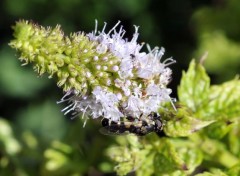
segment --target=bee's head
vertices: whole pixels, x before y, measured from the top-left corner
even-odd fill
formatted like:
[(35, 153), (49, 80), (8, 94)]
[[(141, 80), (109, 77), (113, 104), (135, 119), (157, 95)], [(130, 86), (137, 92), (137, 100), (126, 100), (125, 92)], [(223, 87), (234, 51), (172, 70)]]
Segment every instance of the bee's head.
[(153, 114), (153, 120), (159, 120), (160, 118), (160, 117), (155, 111)]
[(109, 126), (109, 119), (105, 118), (103, 118), (102, 121), (102, 126), (104, 127)]

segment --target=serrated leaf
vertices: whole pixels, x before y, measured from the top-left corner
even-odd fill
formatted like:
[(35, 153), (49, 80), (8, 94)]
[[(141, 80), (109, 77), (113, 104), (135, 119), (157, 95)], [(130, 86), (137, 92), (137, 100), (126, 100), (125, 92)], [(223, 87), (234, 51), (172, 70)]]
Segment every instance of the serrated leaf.
[(209, 138), (202, 133), (194, 134), (189, 137), (192, 142), (203, 152), (205, 156), (204, 157), (208, 160), (210, 160), (210, 162), (217, 163), (227, 168), (229, 168), (233, 166), (239, 162), (239, 159), (234, 154), (230, 152), (226, 146), (226, 144), (219, 141), (218, 140)]
[(195, 60), (192, 60), (189, 67), (188, 71), (183, 73), (180, 85), (178, 88), (178, 94), (180, 102), (189, 108), (194, 112), (195, 112), (203, 106), (206, 104), (203, 102), (208, 102), (209, 90), (210, 84), (210, 80), (208, 76), (205, 71), (204, 67), (200, 64), (196, 64)]
[(176, 137), (183, 137), (188, 136), (197, 131), (213, 123), (214, 121), (215, 120), (209, 121), (203, 121), (199, 119), (190, 116), (192, 115), (188, 113), (185, 108), (180, 108), (176, 111), (178, 112), (170, 120), (166, 121), (166, 122), (164, 126), (164, 132), (167, 136)]
[(139, 164), (137, 165), (139, 166), (135, 167), (136, 175), (139, 176), (153, 175), (154, 173), (154, 162), (153, 164), (154, 160), (155, 152), (145, 152), (148, 150), (143, 150), (137, 155), (140, 155), (143, 160), (135, 161), (135, 162)]
[(211, 125), (210, 125), (203, 130), (206, 132), (206, 133), (210, 138), (219, 139), (223, 138), (232, 128), (234, 124), (228, 121), (221, 120), (216, 122)]
[(182, 159), (178, 156), (178, 154), (175, 149), (175, 146), (172, 144), (170, 139), (163, 139), (162, 141), (162, 145), (160, 146), (159, 153), (156, 154), (154, 158), (154, 167), (155, 173), (159, 174), (157, 175), (170, 174), (178, 170), (184, 171), (186, 167), (186, 165)]
[(194, 114), (194, 116), (203, 120), (227, 120), (238, 117), (240, 114), (240, 83), (239, 79), (235, 79), (231, 81), (224, 83), (220, 85), (210, 86), (210, 82), (208, 77), (203, 66), (192, 61), (187, 72), (184, 72), (183, 75), (180, 86), (178, 89), (178, 91), (180, 102), (192, 110)]
[(200, 151), (193, 146), (188, 142), (182, 140), (166, 139), (165, 139), (160, 147), (159, 154), (156, 154), (154, 159), (154, 163), (155, 173), (159, 175), (165, 175), (163, 174), (172, 175), (184, 175), (192, 173), (195, 169), (202, 161), (202, 155)]
[[(113, 161), (118, 163), (115, 167), (114, 169), (117, 173), (119, 175), (125, 175), (129, 173), (138, 169), (139, 175), (146, 175), (144, 174), (150, 175), (153, 171), (153, 169), (151, 169), (153, 157), (150, 155), (147, 154), (149, 153), (149, 150), (148, 149), (144, 149), (140, 150), (137, 148), (129, 148), (125, 146), (119, 147), (113, 146), (107, 149), (106, 153)], [(148, 155), (148, 157), (146, 157), (147, 155)], [(144, 163), (144, 165), (141, 164)]]
[(165, 156), (162, 154), (158, 154), (156, 155), (155, 155), (153, 163), (154, 163), (154, 167), (155, 173), (162, 174), (169, 174), (177, 170), (178, 170), (178, 168), (176, 164), (172, 161), (171, 160), (170, 158)]
[(238, 117), (240, 116), (240, 81), (239, 79), (235, 79), (224, 83), (220, 85), (211, 86), (211, 87), (209, 91), (209, 98), (208, 107), (207, 105), (205, 109), (199, 110), (198, 114), (206, 119), (225, 119), (227, 120)]
[(239, 129), (240, 123), (240, 119), (236, 120), (233, 124), (233, 127), (229, 133), (228, 134), (228, 146), (230, 151), (237, 156), (240, 157), (240, 137), (239, 139), (240, 133), (240, 127)]

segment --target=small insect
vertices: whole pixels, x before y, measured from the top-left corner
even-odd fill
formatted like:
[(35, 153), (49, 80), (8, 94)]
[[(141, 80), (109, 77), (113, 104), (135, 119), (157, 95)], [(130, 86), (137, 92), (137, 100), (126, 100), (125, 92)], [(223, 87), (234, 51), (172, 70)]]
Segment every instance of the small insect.
[(109, 119), (103, 118), (102, 122), (102, 126), (103, 126), (100, 130), (100, 132), (106, 135), (119, 135), (134, 134), (138, 136), (143, 136), (148, 134), (152, 132), (156, 132), (158, 135), (162, 133), (162, 129), (163, 125), (161, 119), (160, 121), (160, 116), (156, 113), (151, 113), (148, 117), (148, 119), (137, 119), (137, 121), (134, 117), (130, 116), (126, 117), (126, 121), (115, 122), (113, 121), (109, 121)]
[(136, 56), (134, 54), (130, 54), (131, 58), (135, 58)]

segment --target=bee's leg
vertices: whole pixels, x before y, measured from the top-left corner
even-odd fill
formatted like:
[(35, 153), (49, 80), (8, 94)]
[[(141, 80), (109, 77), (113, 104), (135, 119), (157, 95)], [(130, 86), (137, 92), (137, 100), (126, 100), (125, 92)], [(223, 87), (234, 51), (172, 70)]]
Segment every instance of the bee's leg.
[(119, 133), (123, 133), (127, 131), (128, 130), (129, 130), (125, 124), (124, 122), (119, 122), (121, 123), (117, 126), (119, 126), (119, 130), (118, 131)]
[(146, 132), (146, 134), (150, 133), (154, 131), (154, 126), (152, 125), (147, 125), (149, 126), (145, 126)]
[(163, 127), (162, 122), (160, 120), (156, 120), (154, 121), (155, 123), (154, 128), (156, 129), (154, 129), (156, 133), (158, 133), (162, 131)]
[(166, 137), (167, 136), (164, 132), (163, 130), (159, 131), (155, 133), (160, 137)]
[(130, 125), (129, 132), (132, 133), (136, 133), (137, 129), (138, 128), (133, 125)]
[(155, 120), (155, 126), (156, 130), (162, 130), (163, 126), (162, 122), (159, 120)]
[(147, 134), (146, 131), (146, 129), (142, 127), (138, 127), (137, 129), (136, 127), (136, 133), (134, 134), (137, 134), (139, 136), (143, 136)]
[(166, 135), (163, 130), (163, 125), (161, 121), (159, 120), (155, 120), (155, 131), (159, 137), (163, 137), (166, 136)]

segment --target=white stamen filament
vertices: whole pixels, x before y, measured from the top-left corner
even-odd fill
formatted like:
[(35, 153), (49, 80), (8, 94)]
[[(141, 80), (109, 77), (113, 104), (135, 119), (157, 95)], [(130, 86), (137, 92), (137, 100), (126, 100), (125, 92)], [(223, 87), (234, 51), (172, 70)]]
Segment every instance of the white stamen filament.
[(107, 23), (105, 22), (104, 21), (104, 25), (101, 33), (104, 33)]
[[(169, 58), (165, 60), (164, 59), (163, 63), (165, 66), (166, 67), (174, 63), (176, 63), (176, 61), (174, 59), (170, 58)], [(167, 64), (167, 62), (168, 62), (168, 63)]]
[(95, 20), (95, 26), (94, 35), (98, 34), (97, 33), (98, 22), (99, 21)]
[(107, 35), (111, 35), (110, 34), (114, 29), (115, 31), (115, 29), (120, 23), (120, 21), (118, 21), (116, 25), (109, 31)]

